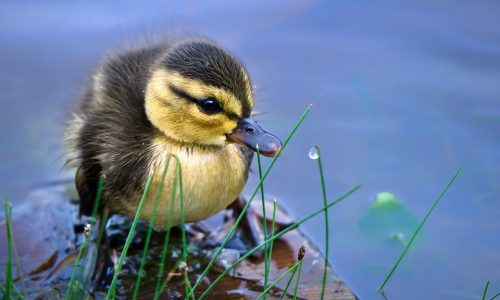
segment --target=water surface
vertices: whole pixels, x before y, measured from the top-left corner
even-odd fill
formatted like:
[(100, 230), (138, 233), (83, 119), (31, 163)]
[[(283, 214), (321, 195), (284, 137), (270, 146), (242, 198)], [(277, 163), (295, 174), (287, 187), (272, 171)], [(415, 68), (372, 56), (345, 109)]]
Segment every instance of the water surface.
[[(364, 183), (364, 188), (331, 212), (331, 259), (336, 269), (362, 299), (379, 299), (376, 290), (403, 249), (403, 243), (390, 237), (370, 236), (361, 225), (378, 192), (392, 192), (415, 217), (421, 218), (459, 165), (463, 166), (462, 174), (430, 218), (420, 237), (387, 286), (386, 293), (389, 299), (479, 299), (486, 281), (490, 279), (492, 293), (500, 290), (500, 201), (500, 18), (500, 3), (492, 1), (425, 1), (404, 3), (396, 1), (291, 1), (285, 6), (281, 3), (235, 1), (231, 2), (159, 1), (135, 3), (131, 1), (81, 2), (64, 3), (55, 1), (33, 2), (4, 1), (0, 6), (0, 142), (0, 193), (7, 195), (16, 207), (35, 186), (69, 177), (61, 170), (64, 160), (59, 142), (72, 103), (82, 91), (88, 77), (104, 55), (122, 47), (126, 40), (138, 40), (171, 32), (193, 32), (213, 38), (230, 49), (246, 63), (256, 86), (257, 110), (264, 112), (259, 118), (266, 128), (284, 138), (308, 103), (314, 102), (314, 109), (272, 172), (266, 185), (267, 192), (276, 195), (297, 218), (321, 206), (322, 200), (316, 162), (308, 158), (309, 147), (316, 144), (322, 149), (329, 197), (333, 199), (355, 184)], [(319, 218), (304, 225), (304, 229), (321, 248), (324, 242), (323, 220)], [(254, 176), (246, 189), (251, 192), (256, 182)]]

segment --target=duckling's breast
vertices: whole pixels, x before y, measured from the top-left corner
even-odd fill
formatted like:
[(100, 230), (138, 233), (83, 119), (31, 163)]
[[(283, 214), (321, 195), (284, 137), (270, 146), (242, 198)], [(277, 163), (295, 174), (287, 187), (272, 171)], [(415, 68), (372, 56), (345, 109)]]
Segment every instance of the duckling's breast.
[[(140, 218), (149, 220), (153, 216), (155, 209), (156, 196), (161, 187), (160, 183), (166, 162), (168, 153), (175, 155), (180, 162), (182, 173), (181, 173), (184, 198), (185, 218), (186, 222), (193, 222), (205, 219), (224, 209), (235, 200), (242, 190), (246, 182), (248, 175), (247, 165), (239, 146), (232, 144), (208, 149), (186, 148), (157, 139), (153, 144), (155, 156), (151, 163), (151, 171), (154, 176)], [(180, 178), (176, 168), (177, 160), (171, 156), (156, 211), (155, 226), (162, 228), (168, 227), (168, 218), (171, 217), (171, 226), (179, 225), (181, 221), (180, 192), (179, 188)], [(132, 216), (136, 211), (129, 211)]]

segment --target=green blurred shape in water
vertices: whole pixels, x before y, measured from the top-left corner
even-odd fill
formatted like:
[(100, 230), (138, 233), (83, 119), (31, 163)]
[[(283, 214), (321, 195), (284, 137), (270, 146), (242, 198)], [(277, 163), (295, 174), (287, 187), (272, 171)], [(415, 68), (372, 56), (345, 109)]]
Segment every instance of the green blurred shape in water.
[(375, 201), (366, 214), (359, 220), (359, 227), (363, 235), (370, 239), (383, 243), (388, 242), (398, 241), (405, 245), (413, 233), (420, 221), (418, 217), (413, 213), (400, 201), (392, 194), (388, 192), (380, 192), (377, 196)]

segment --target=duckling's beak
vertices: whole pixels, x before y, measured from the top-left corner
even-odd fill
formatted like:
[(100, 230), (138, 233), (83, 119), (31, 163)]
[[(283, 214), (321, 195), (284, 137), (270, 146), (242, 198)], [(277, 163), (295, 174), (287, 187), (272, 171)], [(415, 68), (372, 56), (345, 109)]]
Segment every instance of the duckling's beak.
[(282, 144), (280, 140), (275, 136), (269, 133), (262, 129), (258, 123), (251, 117), (247, 117), (239, 121), (235, 130), (231, 133), (227, 134), (227, 138), (230, 142), (234, 142), (242, 145), (256, 151), (257, 147), (259, 148), (259, 153), (265, 156), (272, 157), (278, 152)]

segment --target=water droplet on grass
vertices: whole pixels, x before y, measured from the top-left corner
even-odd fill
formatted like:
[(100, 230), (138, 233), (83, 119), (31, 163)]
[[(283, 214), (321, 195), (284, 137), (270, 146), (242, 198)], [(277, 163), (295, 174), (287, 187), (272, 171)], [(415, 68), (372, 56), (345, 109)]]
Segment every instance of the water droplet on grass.
[(314, 160), (318, 159), (320, 155), (319, 150), (317, 146), (313, 146), (315, 147), (311, 147), (309, 151), (309, 158), (313, 160)]

